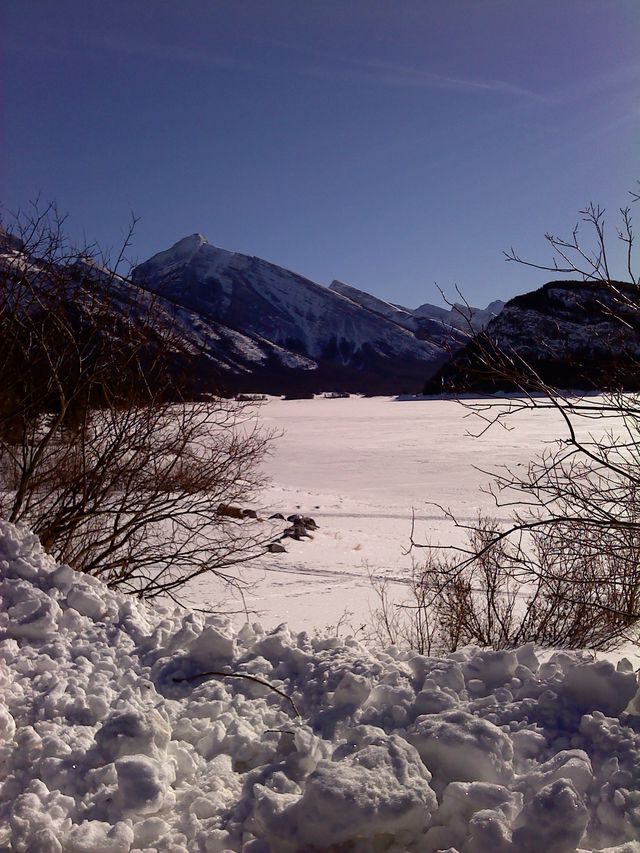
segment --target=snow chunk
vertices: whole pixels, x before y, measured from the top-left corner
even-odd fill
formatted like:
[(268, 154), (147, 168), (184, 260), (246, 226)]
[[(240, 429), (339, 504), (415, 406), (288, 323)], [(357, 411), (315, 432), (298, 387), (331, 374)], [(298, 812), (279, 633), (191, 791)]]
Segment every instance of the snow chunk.
[(453, 782), (445, 789), (440, 808), (434, 817), (436, 825), (429, 830), (426, 837), (431, 848), (440, 846), (444, 843), (475, 853), (512, 851), (510, 825), (520, 812), (522, 807), (522, 795), (510, 791), (505, 787), (486, 783), (476, 782), (469, 783)]
[(424, 682), (428, 678), (432, 684), (443, 689), (448, 688), (457, 693), (465, 688), (465, 680), (461, 666), (455, 660), (444, 658), (431, 658), (420, 655), (411, 658), (408, 663), (414, 674), (417, 688), (424, 687)]
[(156, 813), (162, 807), (168, 786), (168, 778), (160, 763), (144, 755), (127, 755), (116, 760), (115, 765), (118, 781), (118, 787), (121, 805), (125, 813), (150, 814)]
[(578, 708), (583, 712), (601, 711), (608, 716), (618, 716), (626, 707), (637, 692), (637, 680), (634, 672), (618, 671), (610, 661), (596, 661), (596, 662), (580, 664), (569, 668), (564, 679), (564, 695)]
[(592, 766), (588, 755), (582, 750), (563, 750), (527, 774), (518, 786), (521, 790), (538, 792), (541, 788), (561, 779), (570, 780), (577, 791), (584, 796), (594, 781)]
[(12, 741), (15, 734), (16, 726), (13, 718), (7, 707), (0, 705), (0, 743)]
[(56, 601), (49, 597), (47, 593), (30, 585), (27, 581), (6, 581), (2, 591), (8, 605), (5, 616), (0, 623), (0, 627), (4, 624), (6, 635), (15, 638), (22, 638), (34, 641), (45, 641), (55, 636), (58, 630), (58, 620), (62, 612)]
[(371, 744), (355, 751), (340, 761), (320, 761), (317, 767), (307, 778), (303, 795), (299, 799), (288, 795), (275, 795), (267, 789), (256, 788), (255, 794), (258, 798), (255, 815), (259, 836), (267, 838), (276, 850), (280, 842), (289, 845), (311, 845), (325, 849), (333, 845), (352, 843), (366, 839), (373, 845), (375, 839), (392, 838), (398, 843), (414, 843), (428, 823), (430, 815), (436, 806), (436, 797), (429, 785), (430, 775), (423, 766), (416, 751), (400, 737), (393, 735), (379, 744)]
[(155, 758), (161, 758), (165, 756), (171, 733), (170, 727), (156, 709), (151, 709), (145, 712), (135, 710), (117, 711), (111, 714), (95, 735), (96, 746), (105, 762), (113, 761), (122, 756), (140, 754)]
[(371, 688), (368, 679), (351, 672), (345, 672), (333, 695), (333, 704), (337, 706), (361, 706), (369, 696)]
[(130, 826), (120, 821), (113, 826), (100, 821), (91, 820), (83, 822), (78, 826), (73, 827), (64, 840), (65, 844), (64, 849), (65, 853), (129, 853), (134, 840), (134, 833)]
[(100, 619), (106, 611), (106, 606), (103, 600), (93, 591), (76, 587), (70, 591), (67, 597), (68, 604), (82, 615), (86, 616), (95, 621)]
[(207, 627), (197, 637), (190, 646), (188, 652), (190, 657), (202, 667), (210, 669), (221, 663), (228, 663), (235, 658), (235, 642), (215, 627)]
[(509, 682), (514, 675), (518, 664), (518, 659), (514, 651), (502, 650), (484, 650), (473, 655), (463, 668), (467, 684), (472, 680), (480, 680), (490, 691)]
[(480, 719), (463, 711), (455, 710), (436, 715), (420, 716), (408, 730), (407, 738), (417, 749), (423, 761), (434, 776), (434, 783), (441, 787), (452, 781), (471, 781), (476, 780), (495, 783), (509, 783), (513, 776), (511, 761), (513, 757), (513, 747), (508, 736), (489, 721)]
[(548, 853), (573, 853), (582, 838), (588, 822), (588, 812), (582, 799), (571, 782), (564, 779), (559, 779), (541, 790), (531, 802), (526, 804), (516, 823), (513, 839), (514, 848), (522, 853), (539, 853), (542, 849)]

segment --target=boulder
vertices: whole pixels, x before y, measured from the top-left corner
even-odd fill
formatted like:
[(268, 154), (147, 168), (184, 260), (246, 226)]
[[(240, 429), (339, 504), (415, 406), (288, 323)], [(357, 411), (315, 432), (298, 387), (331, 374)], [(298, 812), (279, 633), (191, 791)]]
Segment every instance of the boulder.
[(233, 506), (222, 503), (218, 505), (218, 506), (216, 511), (218, 515), (222, 515), (233, 518), (240, 519), (244, 517), (242, 508)]
[(282, 535), (282, 538), (292, 538), (299, 541), (304, 538), (312, 539), (313, 537), (308, 532), (306, 527), (302, 524), (297, 524), (285, 529)]
[(304, 516), (300, 514), (295, 514), (288, 516), (286, 520), (290, 522), (295, 526), (302, 526), (308, 530), (314, 530), (318, 528), (318, 526), (314, 519), (310, 517)]

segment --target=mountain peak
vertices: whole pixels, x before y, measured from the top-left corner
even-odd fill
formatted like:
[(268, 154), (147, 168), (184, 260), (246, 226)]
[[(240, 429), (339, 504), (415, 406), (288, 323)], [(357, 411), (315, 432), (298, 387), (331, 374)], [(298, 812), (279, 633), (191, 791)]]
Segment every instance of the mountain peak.
[(169, 251), (181, 253), (190, 253), (196, 251), (204, 245), (208, 245), (209, 243), (208, 239), (203, 235), (199, 233), (195, 233), (188, 236), (186, 236), (174, 244)]
[(156, 254), (135, 269), (132, 274), (134, 278), (140, 271), (144, 269), (148, 271), (152, 269), (157, 270), (163, 267), (174, 267), (176, 264), (181, 266), (189, 263), (202, 247), (210, 245), (206, 237), (199, 233), (194, 233), (181, 239), (175, 243), (168, 249), (162, 251)]

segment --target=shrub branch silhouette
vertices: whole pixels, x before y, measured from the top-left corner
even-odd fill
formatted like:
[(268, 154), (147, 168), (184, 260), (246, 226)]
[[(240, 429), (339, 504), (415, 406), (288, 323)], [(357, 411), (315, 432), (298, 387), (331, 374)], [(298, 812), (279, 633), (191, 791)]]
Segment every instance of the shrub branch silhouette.
[[(543, 375), (524, 355), (492, 338), (490, 329), (473, 340), (473, 362), (465, 363), (473, 389), (473, 374), (517, 393), (512, 397), (460, 401), (480, 423), (476, 435), (495, 428), (512, 429), (519, 414), (551, 409), (558, 417), (557, 440), (526, 467), (486, 471), (494, 479), (488, 490), (498, 508), (510, 511), (511, 521), (503, 526), (486, 517), (468, 525), (444, 507), (439, 509), (468, 536), (466, 547), (430, 547), (411, 535), (412, 548), (427, 548), (427, 558), (415, 572), (413, 599), (389, 612), (389, 599), (381, 598), (382, 626), (388, 639), (418, 637), (427, 650), (452, 649), (470, 642), (502, 649), (529, 641), (560, 647), (612, 648), (628, 635), (640, 617), (640, 392), (627, 388), (637, 386), (640, 373), (638, 338), (633, 336), (640, 327), (640, 279), (634, 268), (634, 235), (631, 209), (621, 208), (617, 238), (621, 242), (628, 281), (614, 280), (603, 208), (590, 203), (580, 214), (590, 236), (584, 240), (578, 225), (568, 239), (546, 234), (553, 256), (548, 265), (526, 261), (512, 249), (504, 255), (508, 261), (582, 278), (588, 309), (609, 336), (597, 342), (601, 350), (628, 342), (626, 357), (592, 388), (582, 392), (563, 389)], [(594, 376), (594, 366), (584, 352), (576, 373), (584, 377)]]
[(11, 521), (28, 525), (57, 559), (104, 580), (109, 586), (147, 598), (174, 592), (195, 576), (209, 571), (241, 589), (244, 585), (238, 570), (242, 563), (265, 550), (259, 526), (250, 520), (235, 521), (214, 512), (218, 504), (247, 500), (260, 482), (259, 466), (269, 448), (270, 436), (259, 428), (250, 404), (211, 395), (199, 400), (182, 399), (180, 369), (189, 369), (189, 355), (177, 333), (168, 303), (118, 274), (129, 247), (133, 224), (113, 265), (93, 247), (73, 248), (64, 235), (64, 221), (53, 205), (41, 209), (35, 204), (27, 214), (20, 215), (2, 235), (0, 314), (0, 379), (4, 392), (0, 400), (0, 512)]

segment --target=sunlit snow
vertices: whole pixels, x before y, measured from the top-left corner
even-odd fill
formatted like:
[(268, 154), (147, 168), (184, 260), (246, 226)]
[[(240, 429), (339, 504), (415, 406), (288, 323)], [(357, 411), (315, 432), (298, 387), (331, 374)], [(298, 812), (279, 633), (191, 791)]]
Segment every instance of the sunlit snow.
[[(557, 412), (540, 410), (513, 419), (511, 430), (496, 427), (474, 438), (487, 425), (457, 401), (444, 399), (402, 400), (386, 397), (350, 399), (270, 400), (258, 410), (262, 423), (281, 432), (264, 470), (271, 482), (259, 496), (255, 507), (263, 516), (301, 512), (314, 518), (319, 526), (312, 540), (286, 541), (287, 554), (271, 554), (242, 570), (243, 577), (253, 585), (246, 602), (270, 628), (286, 620), (300, 629), (315, 630), (346, 623), (354, 630), (370, 620), (370, 608), (377, 604), (368, 576), (390, 579), (395, 596), (404, 595), (414, 565), (419, 566), (425, 555), (420, 548), (410, 549), (412, 514), (415, 519), (414, 537), (418, 543), (460, 543), (465, 536), (448, 521), (436, 504), (451, 508), (460, 521), (475, 522), (479, 511), (504, 520), (508, 511), (496, 507), (493, 498), (481, 490), (492, 481), (489, 472), (505, 465), (524, 471), (531, 458), (562, 433), (563, 424)], [(220, 601), (224, 591), (208, 577), (201, 576), (184, 598), (197, 606)], [(586, 432), (600, 426), (590, 420), (581, 425)]]
[[(264, 509), (309, 512), (321, 525), (313, 540), (287, 543), (288, 554), (271, 554), (253, 574), (258, 582), (249, 604), (265, 614), (244, 624), (166, 604), (149, 607), (53, 562), (29, 533), (0, 521), (0, 850), (42, 853), (188, 853), (192, 851), (416, 853), (574, 853), (577, 849), (640, 853), (640, 695), (634, 664), (623, 658), (615, 665), (588, 652), (556, 652), (528, 646), (507, 652), (468, 647), (448, 656), (430, 658), (391, 647), (383, 651), (357, 640), (343, 624), (339, 634), (316, 629), (335, 623), (345, 608), (363, 615), (368, 601), (367, 570), (406, 580), (410, 557), (402, 553), (409, 537), (411, 507), (416, 511), (416, 534), (441, 539), (451, 534), (427, 499), (450, 505), (467, 518), (488, 502), (476, 490), (486, 477), (469, 465), (521, 464), (556, 430), (550, 413), (524, 419), (519, 430), (465, 439), (465, 411), (453, 401), (338, 400), (269, 401), (259, 415), (269, 425), (286, 428), (268, 468), (274, 481), (260, 498)], [(220, 592), (212, 586), (199, 588), (199, 604)]]

